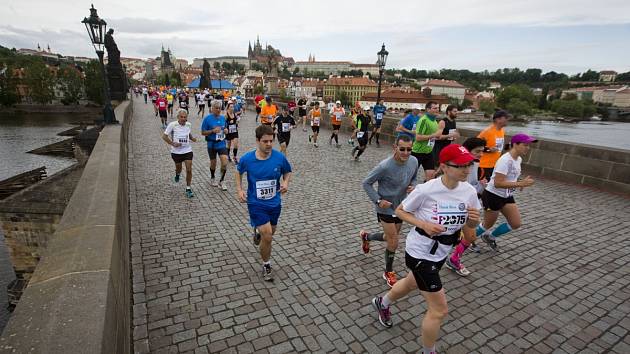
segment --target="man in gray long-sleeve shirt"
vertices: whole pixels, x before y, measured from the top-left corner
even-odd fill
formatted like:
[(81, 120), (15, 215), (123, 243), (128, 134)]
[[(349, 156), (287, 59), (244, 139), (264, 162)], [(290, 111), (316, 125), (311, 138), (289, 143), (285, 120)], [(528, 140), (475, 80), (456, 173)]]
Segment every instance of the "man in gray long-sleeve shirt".
[[(382, 161), (371, 171), (363, 182), (363, 187), (374, 204), (377, 217), (383, 228), (383, 232), (369, 233), (364, 230), (360, 231), (363, 253), (369, 253), (369, 241), (386, 241), (385, 260), (385, 270), (383, 277), (391, 288), (396, 282), (396, 274), (393, 270), (393, 263), (398, 245), (399, 234), (402, 224), (402, 220), (395, 216), (395, 210), (405, 197), (415, 187), (418, 164), (416, 158), (411, 156), (412, 141), (407, 135), (399, 135), (394, 146), (394, 155)], [(378, 181), (378, 192), (372, 185)]]

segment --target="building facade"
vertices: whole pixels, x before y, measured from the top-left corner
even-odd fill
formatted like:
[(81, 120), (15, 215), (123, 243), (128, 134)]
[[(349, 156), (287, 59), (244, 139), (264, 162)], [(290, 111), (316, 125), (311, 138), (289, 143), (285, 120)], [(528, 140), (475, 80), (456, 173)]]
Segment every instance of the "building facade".
[(443, 95), (447, 95), (449, 97), (457, 99), (461, 102), (465, 97), (466, 90), (465, 86), (457, 82), (452, 80), (434, 79), (429, 79), (422, 85), (422, 89), (426, 88), (430, 88), (433, 94)]
[(337, 99), (342, 92), (345, 92), (348, 96), (350, 102), (354, 102), (358, 101), (366, 94), (370, 92), (377, 92), (377, 83), (366, 77), (347, 77), (343, 78), (339, 77), (330, 77), (324, 85), (324, 99), (333, 100)]
[[(444, 111), (449, 104), (448, 97), (441, 95), (433, 95), (430, 90), (426, 90), (423, 92), (416, 90), (389, 89), (382, 92), (380, 97), (384, 100), (384, 105), (390, 110), (398, 111), (411, 109), (414, 104), (419, 104), (424, 109), (426, 105), (429, 101), (434, 101), (440, 105), (440, 110)], [(376, 92), (371, 92), (362, 96), (359, 102), (362, 107), (372, 107), (376, 104), (377, 94)]]
[(601, 71), (599, 74), (599, 81), (604, 82), (614, 82), (616, 78), (617, 74), (617, 72), (609, 70), (605, 71)]
[(250, 67), (250, 61), (247, 57), (241, 56), (220, 56), (222, 57), (208, 58), (194, 58), (192, 66), (198, 68), (202, 68), (203, 66), (204, 60), (207, 60), (211, 68), (214, 68), (216, 62), (220, 65), (224, 63), (232, 64), (235, 63), (244, 66), (247, 71)]

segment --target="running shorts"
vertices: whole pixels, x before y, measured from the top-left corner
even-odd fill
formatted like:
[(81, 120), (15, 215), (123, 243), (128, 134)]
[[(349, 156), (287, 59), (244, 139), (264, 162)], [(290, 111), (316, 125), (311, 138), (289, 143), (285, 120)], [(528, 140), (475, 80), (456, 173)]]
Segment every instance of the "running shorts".
[(405, 255), (405, 262), (407, 267), (413, 274), (419, 290), (429, 292), (437, 292), (442, 289), (442, 285), (439, 272), (445, 262), (446, 258), (438, 262), (429, 261), (415, 258), (406, 252)]
[(332, 130), (340, 130), (341, 126), (342, 125), (338, 125), (334, 124), (332, 126)]
[(377, 218), (378, 222), (391, 223), (398, 224), (402, 224), (402, 220), (397, 217), (398, 216), (393, 215), (378, 213), (377, 214)]
[(320, 126), (311, 126), (313, 134), (314, 133), (319, 133), (320, 131)]
[(488, 210), (498, 211), (502, 209), (506, 204), (514, 204), (515, 200), (513, 196), (507, 197), (509, 198), (504, 198), (486, 190), (484, 190), (481, 197), (482, 203), (485, 209)]
[(285, 143), (287, 147), (289, 145), (290, 139), (290, 133), (279, 133), (277, 137), (278, 139), (279, 144)]
[(382, 119), (380, 120), (376, 120), (374, 121), (374, 125), (376, 128), (380, 128), (382, 124)]
[(236, 138), (237, 140), (239, 137), (238, 132), (234, 132), (236, 133), (230, 133), (226, 134), (225, 139), (228, 141), (230, 141)]
[(306, 116), (307, 114), (306, 109), (300, 108), (299, 109), (299, 116), (302, 117)]
[(208, 145), (207, 149), (210, 160), (215, 160), (217, 154), (220, 155), (228, 155), (228, 153), (225, 141), (218, 141), (211, 142), (213, 141), (209, 142), (208, 141)]
[(260, 106), (256, 106), (256, 113), (259, 114), (261, 113), (261, 109)]
[(167, 118), (167, 111), (165, 110), (159, 110), (159, 116), (162, 118)]
[(181, 163), (187, 160), (192, 160), (193, 158), (193, 153), (192, 151), (184, 154), (179, 154), (171, 153), (171, 156), (174, 162), (177, 164)]
[(435, 170), (435, 163), (432, 152), (426, 153), (415, 153), (413, 152), (410, 154), (416, 158), (418, 162), (418, 165), (421, 165), (423, 167), (424, 171), (431, 170)]
[(252, 227), (258, 227), (269, 223), (273, 226), (277, 225), (281, 212), (281, 206), (279, 205), (276, 207), (269, 207), (263, 206), (256, 204), (248, 204), (248, 208), (250, 219), (250, 223)]

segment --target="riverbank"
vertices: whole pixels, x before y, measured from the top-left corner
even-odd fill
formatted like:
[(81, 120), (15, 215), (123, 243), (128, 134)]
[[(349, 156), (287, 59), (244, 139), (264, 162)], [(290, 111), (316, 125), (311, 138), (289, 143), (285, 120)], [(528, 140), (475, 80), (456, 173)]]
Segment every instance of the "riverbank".
[(102, 112), (102, 106), (98, 106), (91, 103), (84, 103), (86, 104), (72, 105), (49, 104), (45, 105), (39, 104), (17, 104), (11, 107), (4, 107), (0, 109), (0, 117), (4, 118), (6, 114), (8, 115), (35, 113), (42, 114), (60, 114), (64, 113), (81, 114), (93, 114), (95, 117)]

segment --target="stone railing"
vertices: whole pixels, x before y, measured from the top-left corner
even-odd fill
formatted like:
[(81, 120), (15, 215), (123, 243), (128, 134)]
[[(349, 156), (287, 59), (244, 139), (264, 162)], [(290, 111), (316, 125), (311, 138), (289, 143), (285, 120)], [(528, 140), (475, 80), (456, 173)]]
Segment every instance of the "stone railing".
[(122, 124), (104, 126), (79, 182), (48, 246), (0, 339), (0, 351), (22, 353), (127, 353), (131, 351), (130, 332), (129, 212), (128, 205), (127, 156), (127, 134), (133, 111), (132, 101), (125, 101), (116, 108), (116, 117)]

